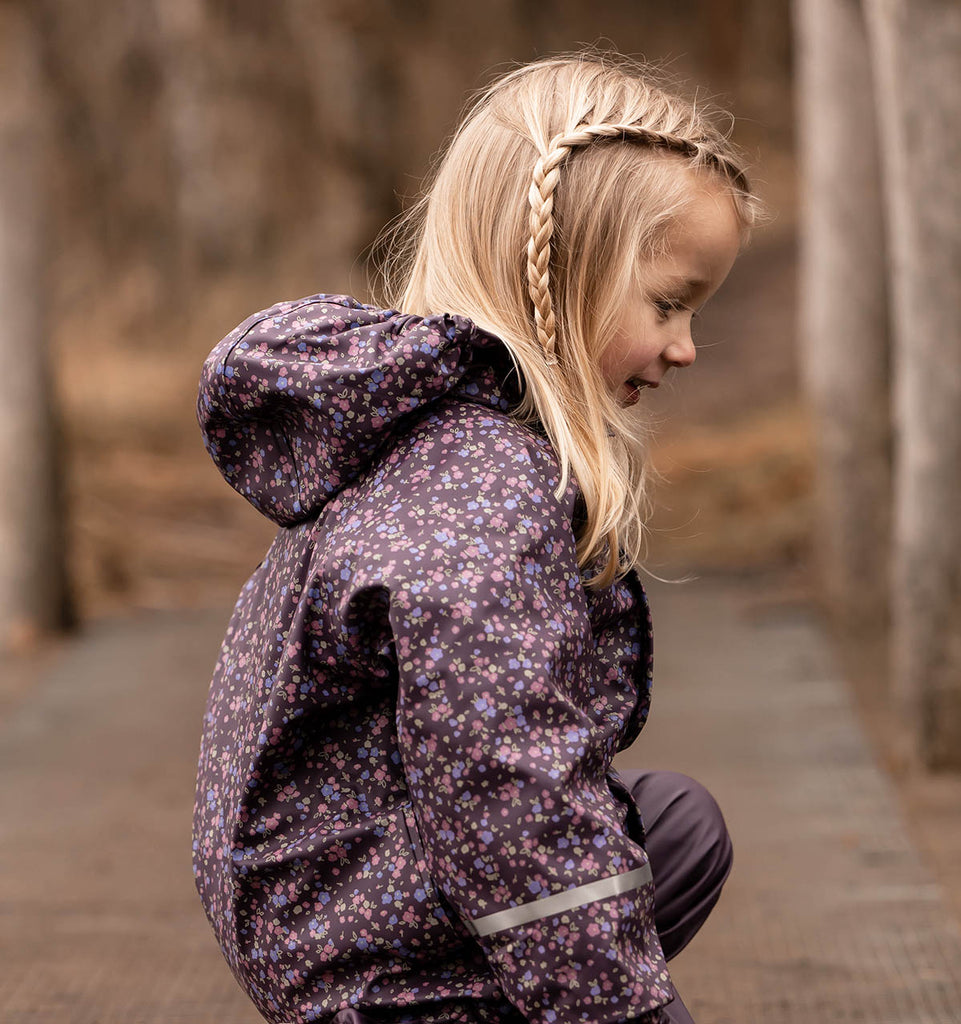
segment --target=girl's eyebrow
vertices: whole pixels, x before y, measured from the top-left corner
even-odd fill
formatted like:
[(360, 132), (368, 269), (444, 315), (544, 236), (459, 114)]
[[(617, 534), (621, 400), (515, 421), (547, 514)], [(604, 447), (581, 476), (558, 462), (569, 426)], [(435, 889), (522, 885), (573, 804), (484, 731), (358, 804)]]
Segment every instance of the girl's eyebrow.
[(692, 293), (700, 289), (707, 287), (708, 282), (701, 279), (691, 278), (674, 277), (669, 280), (672, 287), (683, 287)]
[(685, 305), (689, 305), (702, 290), (708, 288), (708, 283), (702, 279), (690, 278), (676, 276), (664, 279), (661, 287), (656, 290), (656, 294), (665, 299), (673, 298), (681, 300)]

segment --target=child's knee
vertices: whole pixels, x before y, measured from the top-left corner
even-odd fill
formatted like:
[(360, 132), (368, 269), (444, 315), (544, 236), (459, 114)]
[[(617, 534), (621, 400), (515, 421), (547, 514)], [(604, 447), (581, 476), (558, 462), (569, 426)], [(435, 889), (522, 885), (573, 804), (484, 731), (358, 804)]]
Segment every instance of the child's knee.
[(721, 809), (709, 790), (696, 780), (680, 772), (661, 770), (635, 770), (621, 772), (622, 778), (638, 807), (648, 835), (648, 850), (663, 863), (658, 866), (669, 871), (677, 868), (679, 851), (684, 851), (683, 861), (699, 878), (702, 885), (719, 887), (729, 875), (733, 860), (733, 846)]
[(727, 878), (733, 863), (733, 844), (722, 812), (716, 800), (707, 788), (695, 779), (680, 773), (674, 773), (677, 777), (677, 784), (683, 795), (682, 799), (687, 806), (685, 816), (690, 823), (691, 839), (702, 852), (701, 862), (704, 870), (716, 884), (721, 884)]
[(722, 884), (730, 872), (733, 861), (733, 844), (722, 812), (716, 800), (707, 788), (695, 779), (680, 772), (660, 771), (656, 774), (655, 788), (658, 792), (654, 802), (657, 807), (651, 821), (666, 829), (676, 847), (687, 849), (691, 854), (704, 883)]

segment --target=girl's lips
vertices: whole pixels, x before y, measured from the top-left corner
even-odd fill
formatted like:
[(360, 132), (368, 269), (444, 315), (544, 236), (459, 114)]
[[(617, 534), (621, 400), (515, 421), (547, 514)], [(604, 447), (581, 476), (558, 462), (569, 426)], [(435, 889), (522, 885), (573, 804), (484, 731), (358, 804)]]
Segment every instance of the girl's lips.
[(658, 388), (659, 382), (648, 381), (641, 378), (637, 377), (627, 380), (622, 386), (622, 390), (624, 394), (624, 400), (626, 404), (633, 404), (637, 402), (639, 398), (641, 389), (646, 388)]

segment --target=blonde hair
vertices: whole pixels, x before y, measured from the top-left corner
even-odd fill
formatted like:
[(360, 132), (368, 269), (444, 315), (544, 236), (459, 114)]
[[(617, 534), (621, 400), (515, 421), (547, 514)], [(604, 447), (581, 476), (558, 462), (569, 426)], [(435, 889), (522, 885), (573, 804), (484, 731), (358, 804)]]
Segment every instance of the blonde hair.
[(512, 415), (521, 422), (542, 424), (562, 468), (556, 496), (562, 496), (572, 472), (583, 497), (587, 516), (576, 537), (579, 567), (604, 559), (603, 569), (586, 584), (606, 588), (618, 574), (643, 565), (648, 504), (647, 429), (630, 408), (621, 408), (597, 366), (626, 299), (642, 280), (645, 262), (659, 251), (667, 228), (692, 199), (691, 172), (709, 174), (730, 194), (744, 235), (755, 220), (755, 203), (738, 155), (728, 139), (699, 108), (660, 87), (651, 68), (620, 56), (587, 51), (539, 60), (504, 75), (480, 95), (457, 130), (422, 197), (388, 234), (384, 272), (387, 305), (418, 315), (456, 311), (504, 341), (525, 388)]

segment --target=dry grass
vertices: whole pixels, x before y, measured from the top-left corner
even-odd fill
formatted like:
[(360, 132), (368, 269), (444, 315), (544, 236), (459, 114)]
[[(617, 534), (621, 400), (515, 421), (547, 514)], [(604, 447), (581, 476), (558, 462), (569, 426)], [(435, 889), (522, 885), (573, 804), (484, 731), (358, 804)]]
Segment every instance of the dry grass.
[(805, 561), (809, 552), (813, 459), (809, 423), (801, 406), (789, 400), (723, 426), (694, 427), (654, 448), (652, 461), (661, 478), (657, 493), (657, 510), (652, 520), (651, 562), (668, 566), (686, 565), (704, 569), (750, 569), (793, 566)]

